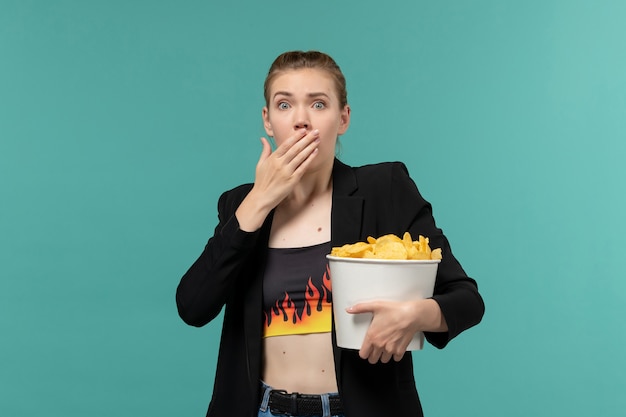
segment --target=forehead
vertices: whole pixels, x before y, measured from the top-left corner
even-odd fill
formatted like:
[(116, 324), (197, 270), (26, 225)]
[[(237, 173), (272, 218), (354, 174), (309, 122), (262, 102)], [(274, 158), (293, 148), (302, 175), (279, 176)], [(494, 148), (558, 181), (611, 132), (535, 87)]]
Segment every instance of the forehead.
[(272, 97), (277, 93), (284, 92), (296, 95), (299, 94), (324, 93), (335, 98), (336, 98), (336, 91), (333, 77), (326, 70), (311, 68), (304, 69), (287, 70), (280, 73), (272, 80), (269, 87), (270, 97)]

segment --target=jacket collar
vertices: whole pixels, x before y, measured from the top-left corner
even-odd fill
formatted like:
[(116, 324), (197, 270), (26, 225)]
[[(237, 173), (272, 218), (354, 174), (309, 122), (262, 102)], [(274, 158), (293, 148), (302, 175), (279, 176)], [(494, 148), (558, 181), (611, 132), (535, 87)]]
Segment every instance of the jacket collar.
[(359, 189), (354, 169), (336, 159), (333, 166), (333, 203), (331, 215), (331, 240), (332, 246), (337, 246), (358, 241), (360, 237), (362, 219), (363, 203), (363, 197), (353, 195)]

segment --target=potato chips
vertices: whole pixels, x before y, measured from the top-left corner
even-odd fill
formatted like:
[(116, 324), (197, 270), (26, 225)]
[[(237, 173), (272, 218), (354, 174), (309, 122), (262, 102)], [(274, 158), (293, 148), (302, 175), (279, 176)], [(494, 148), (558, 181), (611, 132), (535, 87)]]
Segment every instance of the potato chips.
[(362, 258), (397, 260), (438, 260), (442, 259), (442, 253), (440, 248), (432, 250), (429, 245), (429, 239), (420, 235), (417, 241), (413, 241), (409, 232), (405, 232), (402, 238), (392, 234), (384, 235), (378, 238), (368, 237), (366, 242), (357, 242), (353, 244), (347, 244), (340, 247), (333, 247), (330, 255), (339, 257)]

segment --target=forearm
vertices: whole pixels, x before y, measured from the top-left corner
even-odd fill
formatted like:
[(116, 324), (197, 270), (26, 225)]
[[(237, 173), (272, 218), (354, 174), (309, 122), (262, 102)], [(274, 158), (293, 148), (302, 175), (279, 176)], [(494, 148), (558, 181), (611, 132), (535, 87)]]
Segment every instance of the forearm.
[(448, 325), (439, 305), (434, 299), (427, 299), (425, 300), (421, 300), (417, 305), (416, 320), (419, 322), (418, 326), (421, 331), (430, 332), (448, 332)]
[(457, 335), (480, 322), (484, 313), (484, 305), (483, 300), (474, 284), (468, 281), (454, 283), (446, 292), (434, 295), (433, 297), (439, 304), (446, 321), (451, 338), (456, 337)]
[(217, 228), (214, 236), (210, 239), (203, 252), (184, 275), (181, 280), (176, 293), (176, 301), (180, 317), (188, 324), (195, 326), (201, 326), (212, 320), (221, 310), (224, 304), (240, 282), (243, 268), (247, 262), (259, 233), (250, 233), (240, 230), (236, 219), (233, 215), (224, 225)]

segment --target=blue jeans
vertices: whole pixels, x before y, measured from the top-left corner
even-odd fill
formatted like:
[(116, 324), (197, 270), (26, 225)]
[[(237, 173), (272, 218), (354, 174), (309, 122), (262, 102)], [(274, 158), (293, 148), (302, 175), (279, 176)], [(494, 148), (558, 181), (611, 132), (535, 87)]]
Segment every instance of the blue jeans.
[[(283, 414), (272, 414), (269, 408), (269, 397), (272, 387), (262, 383), (263, 393), (261, 404), (259, 408), (258, 417), (283, 417), (289, 415)], [(330, 408), (328, 400), (329, 396), (333, 395), (337, 395), (337, 393), (329, 393), (327, 394), (321, 394), (322, 398), (323, 414), (314, 417), (346, 417), (343, 415), (330, 415)], [(299, 417), (297, 416), (290, 416), (293, 417)]]

